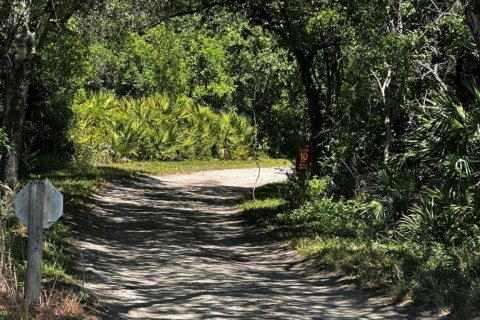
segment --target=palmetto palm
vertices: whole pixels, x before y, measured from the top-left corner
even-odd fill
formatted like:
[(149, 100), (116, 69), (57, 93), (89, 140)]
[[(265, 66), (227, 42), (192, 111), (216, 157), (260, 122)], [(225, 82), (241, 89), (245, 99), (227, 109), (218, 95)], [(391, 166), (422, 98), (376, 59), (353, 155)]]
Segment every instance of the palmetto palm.
[(436, 95), (427, 106), (422, 107), (415, 120), (415, 130), (409, 135), (407, 151), (402, 163), (419, 166), (418, 174), (424, 184), (433, 185), (439, 187), (451, 197), (460, 198), (473, 184), (477, 183), (479, 178), (478, 167), (478, 157), (480, 150), (480, 92), (475, 86), (470, 87), (475, 99), (470, 105), (464, 106), (457, 104), (447, 96), (443, 94)]
[(107, 154), (110, 160), (118, 161), (123, 159), (144, 160), (168, 160), (206, 158), (217, 156), (224, 159), (249, 157), (251, 150), (251, 143), (253, 135), (253, 129), (246, 119), (233, 112), (229, 113), (217, 114), (207, 107), (197, 106), (188, 98), (173, 99), (167, 95), (159, 94), (138, 99), (126, 98), (117, 99), (112, 93), (100, 92), (85, 95), (79, 99), (74, 107), (77, 120), (72, 133), (72, 138), (76, 143), (81, 155), (87, 158), (96, 158), (104, 161)]
[(423, 106), (415, 119), (414, 131), (410, 133), (408, 141), (408, 151), (399, 163), (410, 172), (415, 172), (420, 191), (409, 215), (403, 217), (400, 226), (400, 230), (404, 235), (425, 242), (431, 241), (438, 242), (451, 246), (462, 244), (467, 239), (474, 237), (479, 224), (479, 211), (480, 199), (477, 195), (480, 178), (478, 170), (478, 155), (480, 151), (480, 92), (477, 87), (473, 85), (469, 88), (473, 96), (472, 102), (464, 106), (457, 104), (445, 94), (438, 94), (434, 96), (427, 106)]

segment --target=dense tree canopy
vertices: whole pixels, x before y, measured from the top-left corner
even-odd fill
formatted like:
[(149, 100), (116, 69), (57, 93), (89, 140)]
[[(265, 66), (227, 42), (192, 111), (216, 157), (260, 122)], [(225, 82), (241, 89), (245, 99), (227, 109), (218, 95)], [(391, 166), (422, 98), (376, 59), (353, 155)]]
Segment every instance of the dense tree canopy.
[(8, 138), (10, 147), (8, 151), (3, 153), (0, 163), (0, 178), (10, 186), (16, 185), (18, 178), (19, 159), (20, 159), (24, 132), (28, 93), (41, 43), (52, 26), (60, 26), (68, 21), (74, 13), (83, 11), (96, 3), (92, 1), (77, 2), (68, 0), (50, 1), (36, 1), (14, 0), (12, 1), (2, 1), (0, 5), (0, 15), (2, 19), (0, 26), (0, 52), (3, 58), (2, 63), (2, 78), (1, 83), (3, 90), (3, 99), (1, 123), (1, 128)]
[[(45, 132), (39, 135), (38, 110), (44, 109), (43, 116), (46, 121), (49, 108), (63, 108), (63, 120), (47, 119), (46, 130), (56, 131), (67, 132), (69, 114), (68, 105), (76, 90), (112, 90), (119, 96), (141, 97), (160, 92), (175, 96), (185, 95), (201, 105), (208, 105), (218, 111), (235, 110), (246, 115), (257, 122), (260, 139), (277, 155), (291, 153), (294, 144), (309, 143), (316, 151), (316, 172), (354, 172), (362, 167), (361, 161), (369, 160), (388, 162), (392, 153), (402, 148), (401, 137), (409, 117), (409, 110), (435, 90), (450, 91), (461, 99), (468, 98), (462, 83), (477, 72), (474, 61), (477, 55), (470, 42), (471, 34), (476, 35), (476, 16), (478, 5), (475, 1), (452, 2), (412, 1), (293, 1), (139, 1), (114, 0), (103, 3), (74, 5), (64, 1), (27, 6), (29, 30), (45, 43), (32, 45), (32, 72), (24, 75), (31, 82), (27, 128), (31, 128), (24, 159), (50, 145), (51, 149), (69, 149), (68, 139), (48, 143), (35, 141), (36, 137), (45, 137)], [(23, 1), (2, 4), (3, 26), (3, 50), (7, 53), (11, 45), (7, 23), (13, 23), (16, 10), (23, 10)], [(2, 157), (6, 161), (20, 151), (13, 134), (6, 132), (10, 139), (11, 151)], [(349, 132), (359, 134), (357, 141), (365, 141), (364, 145), (351, 145)], [(277, 122), (294, 121), (295, 127), (278, 129)], [(3, 117), (6, 124), (10, 108), (6, 97)], [(340, 144), (344, 144), (340, 164), (337, 159)], [(7, 80), (9, 64), (5, 64), (4, 75)], [(371, 111), (364, 112), (366, 103)], [(44, 145), (36, 150), (32, 145)]]

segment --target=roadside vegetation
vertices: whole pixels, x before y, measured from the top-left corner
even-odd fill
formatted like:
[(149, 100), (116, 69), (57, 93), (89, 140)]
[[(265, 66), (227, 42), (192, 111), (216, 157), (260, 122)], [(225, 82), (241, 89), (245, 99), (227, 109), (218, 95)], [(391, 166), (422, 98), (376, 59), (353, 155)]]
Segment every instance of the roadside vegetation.
[(457, 309), (473, 305), (480, 300), (480, 176), (479, 172), (480, 134), (480, 0), (342, 0), (238, 1), (195, 0), (159, 1), (130, 0), (80, 1), (50, 0), (0, 0), (0, 75), (0, 180), (2, 184), (0, 247), (3, 275), (15, 299), (19, 298), (24, 264), (25, 229), (12, 217), (12, 196), (26, 180), (49, 177), (67, 196), (67, 217), (46, 234), (45, 271), (48, 283), (70, 287), (78, 284), (72, 272), (76, 264), (72, 235), (76, 229), (74, 220), (87, 200), (107, 182), (136, 173), (160, 174), (252, 165), (240, 161), (260, 157), (293, 158), (297, 147), (310, 146), (313, 157), (313, 168), (308, 201), (300, 206), (295, 201), (295, 184), (281, 186), (274, 198), (250, 203), (250, 217), (290, 239), (291, 246), (306, 255), (314, 256), (333, 268), (358, 275), (366, 285), (391, 287), (400, 297), (410, 297), (436, 307)]
[[(336, 197), (333, 191), (335, 187), (330, 177), (311, 180), (307, 188), (307, 201), (303, 204), (298, 203), (299, 185), (293, 175), (289, 182), (263, 186), (257, 192), (256, 201), (247, 197), (240, 205), (246, 219), (278, 238), (286, 241), (288, 247), (302, 256), (318, 262), (325, 268), (344, 274), (356, 277), (364, 288), (387, 289), (395, 301), (413, 302), (434, 309), (460, 313), (467, 318), (479, 314), (480, 281), (478, 243), (478, 229), (469, 219), (475, 219), (475, 206), (463, 215), (458, 211), (467, 209), (453, 202), (457, 199), (431, 186), (408, 191), (408, 196), (402, 195), (395, 201), (412, 201), (413, 203), (405, 215), (394, 218), (385, 211), (385, 207), (393, 198), (385, 198), (383, 194), (366, 194), (350, 199)], [(434, 215), (435, 210), (442, 210), (442, 215)], [(455, 220), (455, 229), (451, 230), (453, 222), (448, 220)], [(450, 180), (441, 182), (447, 184), (455, 182)]]
[(192, 100), (185, 97), (172, 101), (168, 96), (159, 94), (146, 98), (137, 99), (129, 98), (117, 99), (114, 94), (102, 93), (78, 97), (73, 109), (76, 121), (71, 134), (77, 150), (77, 154), (81, 159), (96, 163), (121, 162), (131, 160), (159, 160), (218, 159), (245, 159), (251, 156), (254, 129), (245, 117), (239, 116), (236, 112), (222, 113), (216, 113), (209, 108), (194, 105)]

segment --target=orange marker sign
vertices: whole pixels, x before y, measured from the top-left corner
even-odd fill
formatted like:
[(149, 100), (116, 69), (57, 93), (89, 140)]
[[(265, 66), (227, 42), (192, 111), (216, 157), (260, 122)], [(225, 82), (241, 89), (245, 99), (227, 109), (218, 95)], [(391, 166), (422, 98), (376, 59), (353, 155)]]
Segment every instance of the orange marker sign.
[(311, 149), (309, 148), (297, 148), (296, 159), (296, 169), (298, 172), (303, 171), (310, 171), (311, 169), (311, 162), (312, 158), (311, 153)]

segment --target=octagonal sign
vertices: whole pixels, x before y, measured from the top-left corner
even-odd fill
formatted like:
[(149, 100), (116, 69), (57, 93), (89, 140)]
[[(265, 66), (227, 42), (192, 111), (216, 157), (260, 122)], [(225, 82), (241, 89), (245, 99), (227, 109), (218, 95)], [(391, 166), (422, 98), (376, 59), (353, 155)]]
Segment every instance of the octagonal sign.
[[(28, 219), (31, 203), (35, 199), (42, 202), (43, 212), (43, 228), (47, 229), (53, 225), (63, 214), (63, 196), (58, 189), (54, 187), (50, 181), (47, 180), (43, 182), (30, 182), (16, 195), (15, 202), (15, 214), (23, 224), (28, 225)], [(36, 188), (32, 188), (32, 184), (38, 184)], [(36, 195), (32, 195), (32, 192), (36, 192)]]

